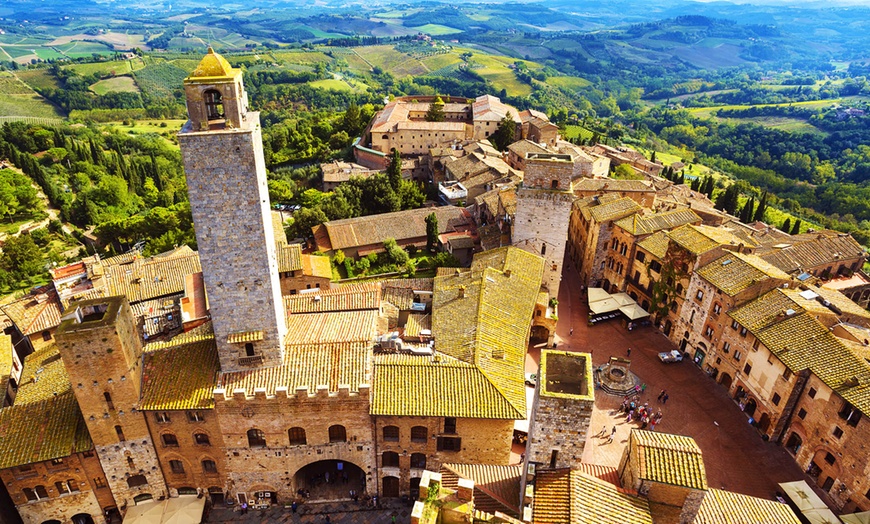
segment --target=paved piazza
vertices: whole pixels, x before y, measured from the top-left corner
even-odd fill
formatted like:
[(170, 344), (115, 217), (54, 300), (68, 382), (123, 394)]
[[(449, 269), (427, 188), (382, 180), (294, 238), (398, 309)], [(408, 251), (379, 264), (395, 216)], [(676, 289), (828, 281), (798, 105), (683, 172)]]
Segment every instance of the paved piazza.
[[(807, 478), (784, 448), (762, 440), (759, 433), (748, 423), (748, 418), (728, 396), (726, 390), (718, 385), (689, 360), (680, 363), (662, 364), (656, 354), (676, 347), (654, 327), (639, 328), (629, 332), (618, 319), (602, 322), (590, 327), (586, 324), (587, 309), (578, 276), (572, 265), (566, 261), (559, 299), (559, 318), (556, 341), (557, 349), (591, 352), (596, 366), (606, 363), (611, 356), (627, 357), (627, 348), (631, 348), (631, 369), (647, 386), (642, 401), (662, 410), (663, 420), (654, 430), (694, 437), (703, 453), (709, 486), (768, 499), (779, 489), (776, 483)], [(631, 427), (640, 427), (639, 423), (625, 423), (625, 417), (615, 413), (623, 398), (596, 391), (595, 406), (583, 462), (618, 467)], [(608, 435), (614, 425), (618, 429), (612, 444), (593, 436), (606, 426)], [(540, 349), (530, 350), (527, 359), (527, 371), (536, 369)], [(665, 406), (657, 402), (657, 397), (664, 388), (670, 396)]]

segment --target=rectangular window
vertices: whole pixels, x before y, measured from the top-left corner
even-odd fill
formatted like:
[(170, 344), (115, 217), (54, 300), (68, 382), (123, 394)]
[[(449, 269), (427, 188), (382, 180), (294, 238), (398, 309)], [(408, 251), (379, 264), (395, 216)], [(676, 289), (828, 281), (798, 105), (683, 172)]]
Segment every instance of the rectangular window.
[(731, 326), (732, 329), (736, 331), (739, 327), (739, 323), (735, 320), (733, 320)]
[(788, 368), (786, 368), (783, 374), (783, 378), (785, 381), (789, 381), (793, 374), (791, 370)]
[(748, 330), (746, 327), (741, 327), (739, 333), (741, 337), (746, 337)]
[(721, 312), (721, 308), (722, 309), (720, 304), (716, 303), (713, 307), (713, 312), (716, 316), (717, 315)]
[(660, 273), (662, 267), (660, 263), (658, 261), (652, 260), (649, 265), (649, 269), (653, 272), (658, 273)]
[(713, 332), (714, 331), (712, 327), (708, 326), (705, 329), (705, 336), (708, 338), (712, 338)]
[(802, 419), (802, 420), (806, 418), (807, 413), (805, 409), (801, 408), (798, 413), (798, 417)]
[(106, 484), (105, 480), (101, 477), (97, 477), (93, 479), (94, 486), (97, 488), (105, 488)]
[(51, 460), (51, 464), (54, 466), (58, 466), (63, 464), (64, 462), (63, 458), (56, 458)]
[(758, 349), (760, 346), (760, 340), (756, 338), (753, 342), (752, 346), (753, 350), (758, 350)]
[(184, 469), (183, 462), (179, 460), (171, 460), (169, 461), (171, 472), (175, 474), (184, 474), (185, 470)]
[(748, 363), (746, 363), (743, 369), (744, 373), (748, 376), (751, 372), (751, 365)]
[(704, 295), (703, 291), (701, 290), (699, 290), (696, 295), (696, 299), (698, 300), (702, 300)]
[(844, 432), (843, 431), (839, 426), (835, 426), (834, 430), (833, 431), (833, 436), (839, 440), (842, 436)]
[(733, 354), (733, 358), (737, 361), (740, 361), (741, 357), (742, 356), (740, 351), (739, 350), (735, 350)]
[(461, 451), (461, 437), (437, 437), (437, 451)]
[(724, 342), (722, 348), (724, 353), (729, 353), (730, 349), (731, 346), (729, 342)]
[(444, 420), (444, 428), (443, 432), (446, 434), (456, 434), (456, 417), (446, 417)]
[(644, 262), (645, 258), (645, 253), (641, 252), (637, 252), (636, 255), (636, 260), (638, 260), (640, 262)]
[(773, 404), (778, 406), (781, 400), (781, 396), (777, 393), (774, 393), (773, 397), (772, 395), (772, 400)]
[(860, 419), (861, 413), (853, 406), (849, 402), (845, 402), (842, 408), (838, 414), (849, 425), (855, 427)]
[(828, 452), (826, 454), (824, 459), (826, 463), (830, 465), (834, 465), (836, 461), (836, 459), (834, 455)]
[(810, 388), (808, 392), (808, 396), (811, 398), (815, 398), (817, 392), (815, 388)]
[(158, 423), (168, 423), (172, 420), (170, 420), (170, 416), (168, 412), (156, 412), (155, 414), (155, 418)]

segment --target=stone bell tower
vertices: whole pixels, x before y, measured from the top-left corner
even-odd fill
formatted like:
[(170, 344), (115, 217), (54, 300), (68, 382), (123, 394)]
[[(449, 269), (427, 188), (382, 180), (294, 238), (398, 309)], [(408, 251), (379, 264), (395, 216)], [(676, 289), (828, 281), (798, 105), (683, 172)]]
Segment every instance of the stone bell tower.
[(248, 111), (247, 95), (242, 84), (242, 73), (209, 47), (208, 53), (184, 84), (189, 119), (178, 135), (187, 181), (190, 202), (220, 362), (223, 371), (235, 371), (280, 365), (283, 360), (283, 340), (286, 330), (280, 289), (276, 251), (271, 219), (259, 113)]

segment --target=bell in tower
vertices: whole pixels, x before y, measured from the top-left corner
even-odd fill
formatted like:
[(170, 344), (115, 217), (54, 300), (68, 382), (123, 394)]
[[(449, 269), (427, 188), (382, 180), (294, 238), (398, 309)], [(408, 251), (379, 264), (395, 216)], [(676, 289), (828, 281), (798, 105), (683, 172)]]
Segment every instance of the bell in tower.
[(208, 52), (194, 71), (184, 82), (184, 87), (189, 118), (197, 130), (205, 131), (211, 129), (236, 128), (243, 127), (247, 113), (247, 96), (242, 83), (242, 71), (232, 67), (226, 59), (209, 48)]

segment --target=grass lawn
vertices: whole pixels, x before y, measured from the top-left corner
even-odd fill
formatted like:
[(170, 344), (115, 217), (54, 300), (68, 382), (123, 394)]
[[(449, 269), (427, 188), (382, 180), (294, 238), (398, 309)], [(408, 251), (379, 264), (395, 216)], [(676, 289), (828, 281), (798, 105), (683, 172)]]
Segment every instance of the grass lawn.
[(144, 68), (146, 63), (140, 58), (133, 58), (135, 59), (78, 64), (67, 66), (78, 74), (84, 76), (96, 73), (103, 77), (108, 76), (123, 75)]
[(465, 32), (463, 30), (442, 25), (429, 23), (422, 26), (413, 27), (414, 30), (427, 34), (435, 36), (453, 34)]
[(576, 91), (587, 87), (591, 85), (591, 82), (583, 78), (570, 76), (558, 76), (556, 77), (551, 77), (547, 78), (546, 83), (557, 87)]
[(827, 133), (817, 128), (804, 119), (776, 116), (759, 116), (761, 117), (739, 118), (722, 118), (718, 120), (730, 122), (737, 124), (744, 123), (751, 123), (770, 128), (791, 132), (819, 134), (827, 136)]
[(352, 92), (356, 89), (343, 80), (331, 79), (323, 79), (325, 80), (320, 80), (309, 83), (309, 85), (315, 88), (322, 89)]
[(90, 90), (99, 95), (104, 95), (109, 92), (138, 92), (140, 91), (133, 78), (128, 76), (119, 76), (100, 81), (90, 86)]
[(593, 132), (581, 126), (577, 125), (566, 125), (564, 133), (565, 138), (573, 139), (579, 137), (583, 139), (588, 139), (593, 136)]
[(279, 62), (286, 62), (292, 64), (312, 64), (312, 65), (323, 62), (328, 62), (332, 59), (321, 52), (282, 51), (275, 51), (270, 54)]

